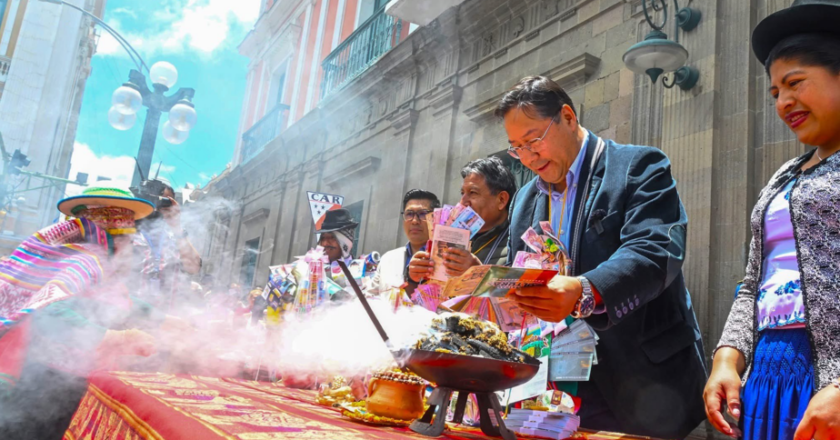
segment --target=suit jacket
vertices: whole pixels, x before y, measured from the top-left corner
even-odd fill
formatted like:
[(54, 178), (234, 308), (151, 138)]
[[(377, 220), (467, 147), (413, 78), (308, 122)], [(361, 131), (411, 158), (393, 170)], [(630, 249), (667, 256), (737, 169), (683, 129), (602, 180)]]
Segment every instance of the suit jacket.
[[(504, 265), (507, 259), (508, 252), (507, 243), (508, 245), (509, 225), (507, 219), (505, 222), (486, 232), (477, 234), (472, 240), (471, 244), (471, 248), (478, 259), (491, 265)], [(490, 255), (491, 250), (494, 253)], [(476, 252), (479, 248), (480, 252)]]
[[(605, 402), (624, 432), (662, 438), (683, 438), (705, 418), (702, 394), (706, 378), (701, 336), (681, 270), (685, 255), (687, 218), (672, 178), (669, 159), (659, 150), (651, 147), (620, 145), (608, 140), (604, 141), (591, 134), (579, 179), (569, 246), (575, 275), (585, 276), (599, 292), (606, 307), (606, 313), (593, 315), (586, 320), (599, 333), (598, 364), (593, 367), (589, 385), (580, 388), (583, 405), (588, 401), (584, 390), (600, 394), (595, 400)], [(536, 178), (523, 186), (512, 201), (509, 264), (518, 251), (527, 249), (521, 237), (529, 226), (539, 230), (539, 221), (548, 220), (548, 197), (536, 188)], [(584, 418), (581, 426), (599, 428), (599, 421)]]

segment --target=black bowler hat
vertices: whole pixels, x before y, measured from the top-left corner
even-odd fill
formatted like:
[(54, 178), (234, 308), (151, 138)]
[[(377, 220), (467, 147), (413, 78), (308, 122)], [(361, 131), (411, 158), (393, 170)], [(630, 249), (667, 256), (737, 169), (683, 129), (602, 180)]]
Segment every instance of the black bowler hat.
[(752, 46), (754, 54), (762, 63), (766, 61), (771, 51), (778, 43), (787, 38), (799, 34), (822, 33), (840, 36), (840, 0), (794, 0), (791, 6), (768, 16), (758, 24), (752, 34)]
[(358, 224), (352, 217), (350, 213), (347, 209), (342, 208), (340, 209), (332, 210), (326, 212), (325, 217), (321, 229), (316, 231), (317, 234), (355, 228)]

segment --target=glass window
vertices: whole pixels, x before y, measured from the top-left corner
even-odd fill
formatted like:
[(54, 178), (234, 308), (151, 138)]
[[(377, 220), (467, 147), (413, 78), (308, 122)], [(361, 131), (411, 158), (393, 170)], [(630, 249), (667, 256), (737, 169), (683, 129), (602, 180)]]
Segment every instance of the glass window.
[(491, 157), (495, 156), (502, 160), (505, 166), (509, 168), (514, 176), (518, 189), (535, 177), (535, 173), (523, 165), (522, 165), (520, 161), (511, 157), (507, 152), (507, 150), (503, 150), (503, 151), (490, 155)]
[(0, 24), (2, 24), (5, 14), (7, 6), (8, 0), (0, 0)]
[(250, 288), (254, 281), (260, 245), (260, 238), (256, 238), (246, 242), (241, 265), (241, 269), (240, 284), (246, 288)]

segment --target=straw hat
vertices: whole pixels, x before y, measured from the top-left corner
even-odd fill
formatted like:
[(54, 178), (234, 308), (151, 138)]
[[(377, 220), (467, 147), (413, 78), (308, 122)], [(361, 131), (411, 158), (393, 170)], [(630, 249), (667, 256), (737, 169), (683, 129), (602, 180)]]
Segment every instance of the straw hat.
[(59, 201), (57, 207), (60, 212), (69, 216), (78, 216), (78, 214), (86, 209), (104, 207), (124, 208), (133, 212), (133, 220), (138, 220), (146, 217), (155, 211), (155, 206), (151, 203), (145, 200), (134, 197), (132, 193), (126, 190), (116, 188), (100, 187), (86, 188), (81, 195), (68, 197)]

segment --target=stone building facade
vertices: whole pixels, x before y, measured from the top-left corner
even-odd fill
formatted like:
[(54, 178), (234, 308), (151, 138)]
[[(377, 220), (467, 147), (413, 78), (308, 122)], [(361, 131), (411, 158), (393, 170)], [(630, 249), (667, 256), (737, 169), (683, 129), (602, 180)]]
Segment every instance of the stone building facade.
[[(0, 1), (0, 130), (8, 155), (19, 149), (31, 162), (24, 170), (54, 177), (68, 178), (81, 105), (98, 37), (92, 20), (69, 7), (49, 2), (22, 0)], [(40, 177), (0, 176), (0, 185), (8, 185), (0, 194), (14, 202), (3, 201), (0, 216), (0, 253), (8, 256), (26, 237), (57, 220), (56, 202), (65, 196), (65, 184)], [(106, 0), (69, 0), (70, 4), (83, 9), (98, 17), (103, 17)]]
[[(689, 218), (688, 256), (684, 269), (708, 351), (718, 340), (733, 299), (733, 288), (743, 276), (749, 239), (748, 221), (759, 190), (782, 162), (805, 151), (776, 116), (766, 91), (768, 83), (762, 66), (753, 58), (749, 44), (750, 31), (763, 16), (790, 5), (788, 0), (695, 0), (690, 4), (704, 15), (696, 30), (680, 33), (680, 42), (690, 51), (689, 63), (701, 72), (699, 84), (688, 92), (651, 83), (647, 76), (636, 76), (624, 67), (621, 55), (650, 31), (638, 0), (468, 0), (442, 14), (428, 26), (418, 28), (340, 90), (334, 92), (272, 138), (253, 159), (237, 165), (209, 188), (209, 193), (233, 202), (233, 208), (219, 209), (203, 243), (207, 271), (223, 281), (262, 284), (271, 265), (289, 262), (314, 245), (314, 231), (305, 191), (317, 191), (345, 196), (345, 205), (360, 215), (359, 251), (387, 251), (405, 243), (400, 216), (401, 196), (411, 187), (432, 190), (446, 203), (455, 203), (459, 198), (460, 167), (471, 159), (502, 153), (506, 146), (505, 130), (491, 115), (498, 98), (522, 76), (547, 74), (570, 92), (584, 126), (601, 136), (621, 142), (656, 146), (668, 153)], [(672, 16), (666, 30), (673, 39)], [(522, 179), (528, 174), (516, 169)]]

